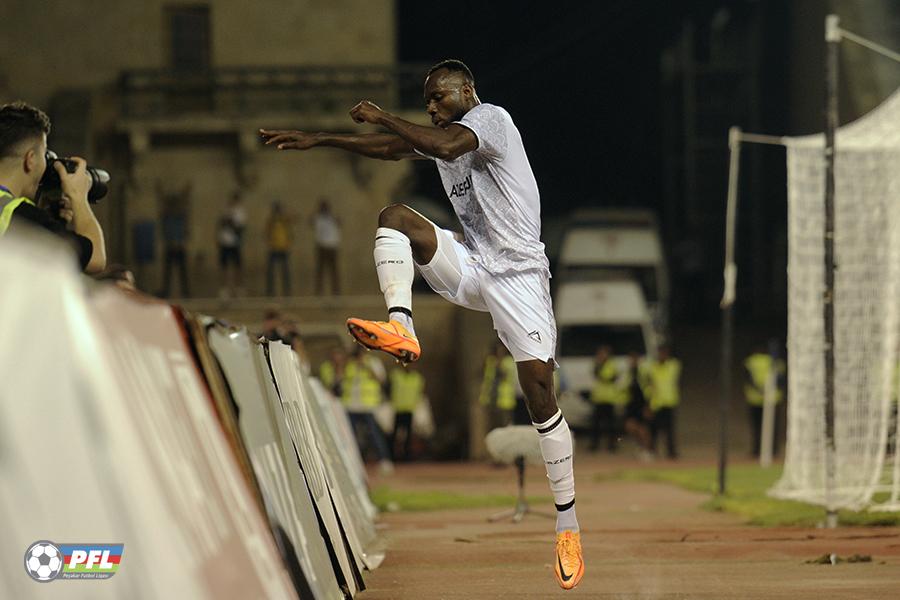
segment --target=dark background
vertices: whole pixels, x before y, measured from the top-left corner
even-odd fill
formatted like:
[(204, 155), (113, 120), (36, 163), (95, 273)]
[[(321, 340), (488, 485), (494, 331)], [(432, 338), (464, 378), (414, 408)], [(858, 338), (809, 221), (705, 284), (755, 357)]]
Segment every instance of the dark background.
[[(727, 173), (727, 128), (738, 124), (748, 131), (778, 134), (791, 133), (788, 92), (790, 13), (784, 2), (730, 1), (663, 2), (643, 0), (562, 3), (555, 7), (544, 2), (494, 3), (463, 1), (438, 7), (412, 0), (398, 1), (398, 61), (432, 63), (445, 58), (461, 58), (473, 71), (480, 100), (504, 106), (518, 124), (541, 191), (545, 233), (578, 207), (646, 207), (657, 211), (668, 252), (676, 307), (700, 304), (694, 315), (701, 322), (716, 319), (721, 277)], [(742, 206), (739, 239), (748, 251), (738, 252), (742, 287), (752, 292), (766, 286), (781, 290), (785, 247), (775, 241), (786, 234), (785, 153), (779, 149), (746, 147), (742, 177), (742, 196), (753, 198), (753, 205)], [(693, 31), (689, 52), (697, 65), (732, 64), (740, 75), (714, 75), (697, 86), (698, 104), (688, 112), (683, 104), (684, 76), (666, 79), (662, 66), (664, 51), (678, 46), (687, 26)], [(681, 270), (679, 250), (686, 243), (692, 243), (702, 251), (703, 274), (688, 300), (679, 285)], [(682, 159), (688, 118), (692, 118), (705, 149), (698, 150), (695, 191), (685, 189)], [(763, 308), (759, 297), (739, 304), (739, 312), (781, 323), (786, 297)], [(420, 174), (420, 191), (437, 199), (444, 196), (437, 177), (425, 165)], [(717, 37), (713, 30), (725, 15), (728, 23)], [(756, 98), (748, 107), (746, 97)]]

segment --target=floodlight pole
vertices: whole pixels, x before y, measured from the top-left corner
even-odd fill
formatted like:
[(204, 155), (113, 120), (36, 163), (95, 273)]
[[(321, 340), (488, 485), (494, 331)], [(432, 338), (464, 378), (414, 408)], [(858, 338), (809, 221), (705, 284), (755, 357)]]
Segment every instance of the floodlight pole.
[(728, 423), (731, 395), (733, 351), (733, 306), (736, 294), (736, 281), (737, 269), (734, 256), (735, 246), (741, 138), (742, 132), (740, 127), (730, 127), (729, 132), (729, 145), (730, 155), (726, 223), (724, 286), (723, 296), (720, 306), (722, 310), (722, 318), (720, 364), (721, 383), (720, 406), (718, 475), (718, 495), (724, 495), (726, 490), (726, 480), (728, 437)]
[(835, 425), (834, 290), (835, 218), (835, 134), (838, 123), (838, 54), (841, 35), (838, 16), (833, 14), (826, 17), (825, 26), (826, 50), (825, 78), (826, 82), (825, 99), (825, 196), (824, 271), (825, 278), (824, 305), (825, 429), (825, 481), (826, 527), (833, 528), (837, 526), (837, 514), (834, 493), (836, 470)]

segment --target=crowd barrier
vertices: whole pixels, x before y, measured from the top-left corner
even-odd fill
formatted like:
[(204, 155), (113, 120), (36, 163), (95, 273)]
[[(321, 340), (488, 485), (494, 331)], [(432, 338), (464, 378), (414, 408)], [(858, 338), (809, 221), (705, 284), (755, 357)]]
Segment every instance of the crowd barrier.
[[(259, 342), (246, 332), (107, 283), (99, 285), (78, 274), (70, 254), (51, 239), (14, 237), (12, 233), (0, 239), (0, 524), (0, 598), (282, 598), (343, 599), (364, 590), (363, 570), (376, 568), (381, 560), (362, 461), (342, 406), (316, 381), (303, 374), (296, 355), (282, 343)], [(23, 553), (35, 542), (125, 544), (116, 576), (98, 581), (33, 581), (23, 569)]]

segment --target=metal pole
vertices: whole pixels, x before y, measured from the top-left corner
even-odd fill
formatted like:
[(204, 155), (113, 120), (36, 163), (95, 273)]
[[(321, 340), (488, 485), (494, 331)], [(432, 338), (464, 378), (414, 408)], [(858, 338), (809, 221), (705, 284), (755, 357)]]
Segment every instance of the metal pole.
[(824, 256), (825, 264), (824, 321), (825, 399), (825, 480), (826, 526), (832, 528), (837, 526), (837, 514), (834, 493), (836, 471), (835, 456), (835, 388), (834, 321), (834, 277), (835, 181), (835, 134), (838, 122), (838, 55), (840, 38), (839, 19), (837, 15), (827, 15), (825, 26), (826, 47), (825, 150), (826, 171), (825, 176), (825, 211)]
[(733, 338), (733, 305), (736, 294), (736, 280), (737, 270), (734, 258), (736, 231), (741, 134), (740, 127), (731, 127), (729, 131), (729, 141), (730, 157), (727, 204), (725, 252), (724, 285), (723, 297), (720, 305), (722, 310), (721, 349), (721, 362), (720, 367), (721, 381), (718, 474), (718, 494), (724, 495), (726, 487), (727, 452), (728, 446), (728, 422), (731, 397)]
[(729, 305), (722, 310), (721, 370), (722, 374), (720, 406), (719, 450), (718, 465), (718, 495), (724, 495), (726, 490), (727, 449), (728, 439), (728, 423), (732, 373), (731, 372), (733, 333), (733, 305)]
[(760, 446), (760, 466), (766, 468), (772, 465), (775, 430), (776, 402), (778, 370), (778, 349), (776, 340), (770, 340), (768, 351), (771, 362), (770, 371), (764, 386), (764, 396), (761, 435), (759, 442)]

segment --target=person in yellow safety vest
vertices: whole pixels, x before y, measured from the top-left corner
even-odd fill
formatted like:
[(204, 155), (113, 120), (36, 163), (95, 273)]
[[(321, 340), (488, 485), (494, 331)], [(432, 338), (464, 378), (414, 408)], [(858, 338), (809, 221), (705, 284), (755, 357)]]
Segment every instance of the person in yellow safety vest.
[(374, 410), (382, 401), (382, 387), (384, 379), (384, 367), (378, 359), (363, 353), (363, 348), (357, 345), (351, 357), (345, 366), (342, 384), (342, 398), (362, 452), (368, 447), (375, 452), (382, 472), (389, 473), (394, 469), (390, 458), (390, 453), (384, 433), (374, 417)]
[(485, 357), (483, 365), (483, 373), (481, 385), (479, 393), (479, 404), (486, 407), (492, 406), (495, 400), (496, 386), (496, 376), (498, 359), (494, 350)]
[(494, 348), (494, 352), (486, 357), (484, 365), (484, 372), (480, 394), (480, 403), (490, 408), (492, 427), (511, 425), (516, 404), (517, 371), (514, 359), (502, 343), (497, 341)]
[(644, 461), (652, 460), (652, 450), (649, 426), (650, 422), (650, 411), (644, 395), (644, 376), (641, 357), (635, 352), (629, 352), (626, 375), (623, 382), (626, 387), (626, 395), (627, 399), (624, 412), (623, 425), (624, 432), (632, 436), (640, 447), (639, 456)]
[(607, 448), (609, 452), (615, 452), (617, 448), (618, 429), (616, 409), (627, 401), (627, 383), (623, 381), (622, 373), (612, 355), (612, 348), (608, 345), (602, 345), (598, 348), (595, 358), (594, 371), (595, 381), (590, 395), (594, 408), (590, 449), (593, 453), (598, 449), (600, 438), (603, 433), (607, 436)]
[[(421, 402), (424, 393), (425, 383), (424, 378), (418, 370), (417, 363), (412, 363), (405, 368), (397, 367), (391, 371), (389, 379), (389, 392), (390, 400), (395, 412), (394, 427), (389, 439), (389, 447), (395, 460), (406, 461), (410, 459), (413, 414)], [(402, 429), (402, 452), (397, 452), (396, 443)]]
[(680, 379), (682, 367), (681, 363), (678, 359), (671, 357), (669, 346), (663, 345), (658, 349), (658, 357), (647, 362), (645, 368), (645, 393), (652, 413), (651, 428), (651, 445), (655, 454), (659, 432), (665, 432), (667, 440), (667, 454), (670, 459), (677, 459), (678, 455), (675, 440), (675, 410), (680, 402)]
[(266, 277), (267, 293), (270, 297), (275, 295), (275, 275), (276, 265), (280, 264), (281, 269), (282, 296), (289, 296), (291, 292), (289, 258), (292, 242), (293, 218), (286, 213), (280, 202), (273, 200), (265, 228), (268, 253), (267, 273)]
[[(745, 377), (744, 394), (748, 405), (752, 436), (752, 457), (759, 457), (761, 446), (762, 427), (766, 385), (770, 377), (774, 375), (773, 400), (776, 404), (783, 400), (781, 381), (786, 371), (784, 361), (776, 358), (766, 352), (764, 346), (760, 346), (744, 360)], [(773, 436), (773, 454), (777, 454), (777, 445), (776, 436)]]
[(343, 379), (345, 366), (347, 361), (347, 356), (345, 351), (340, 346), (332, 349), (330, 359), (324, 361), (319, 368), (319, 378), (323, 385), (333, 393), (336, 397), (342, 397), (341, 383)]

